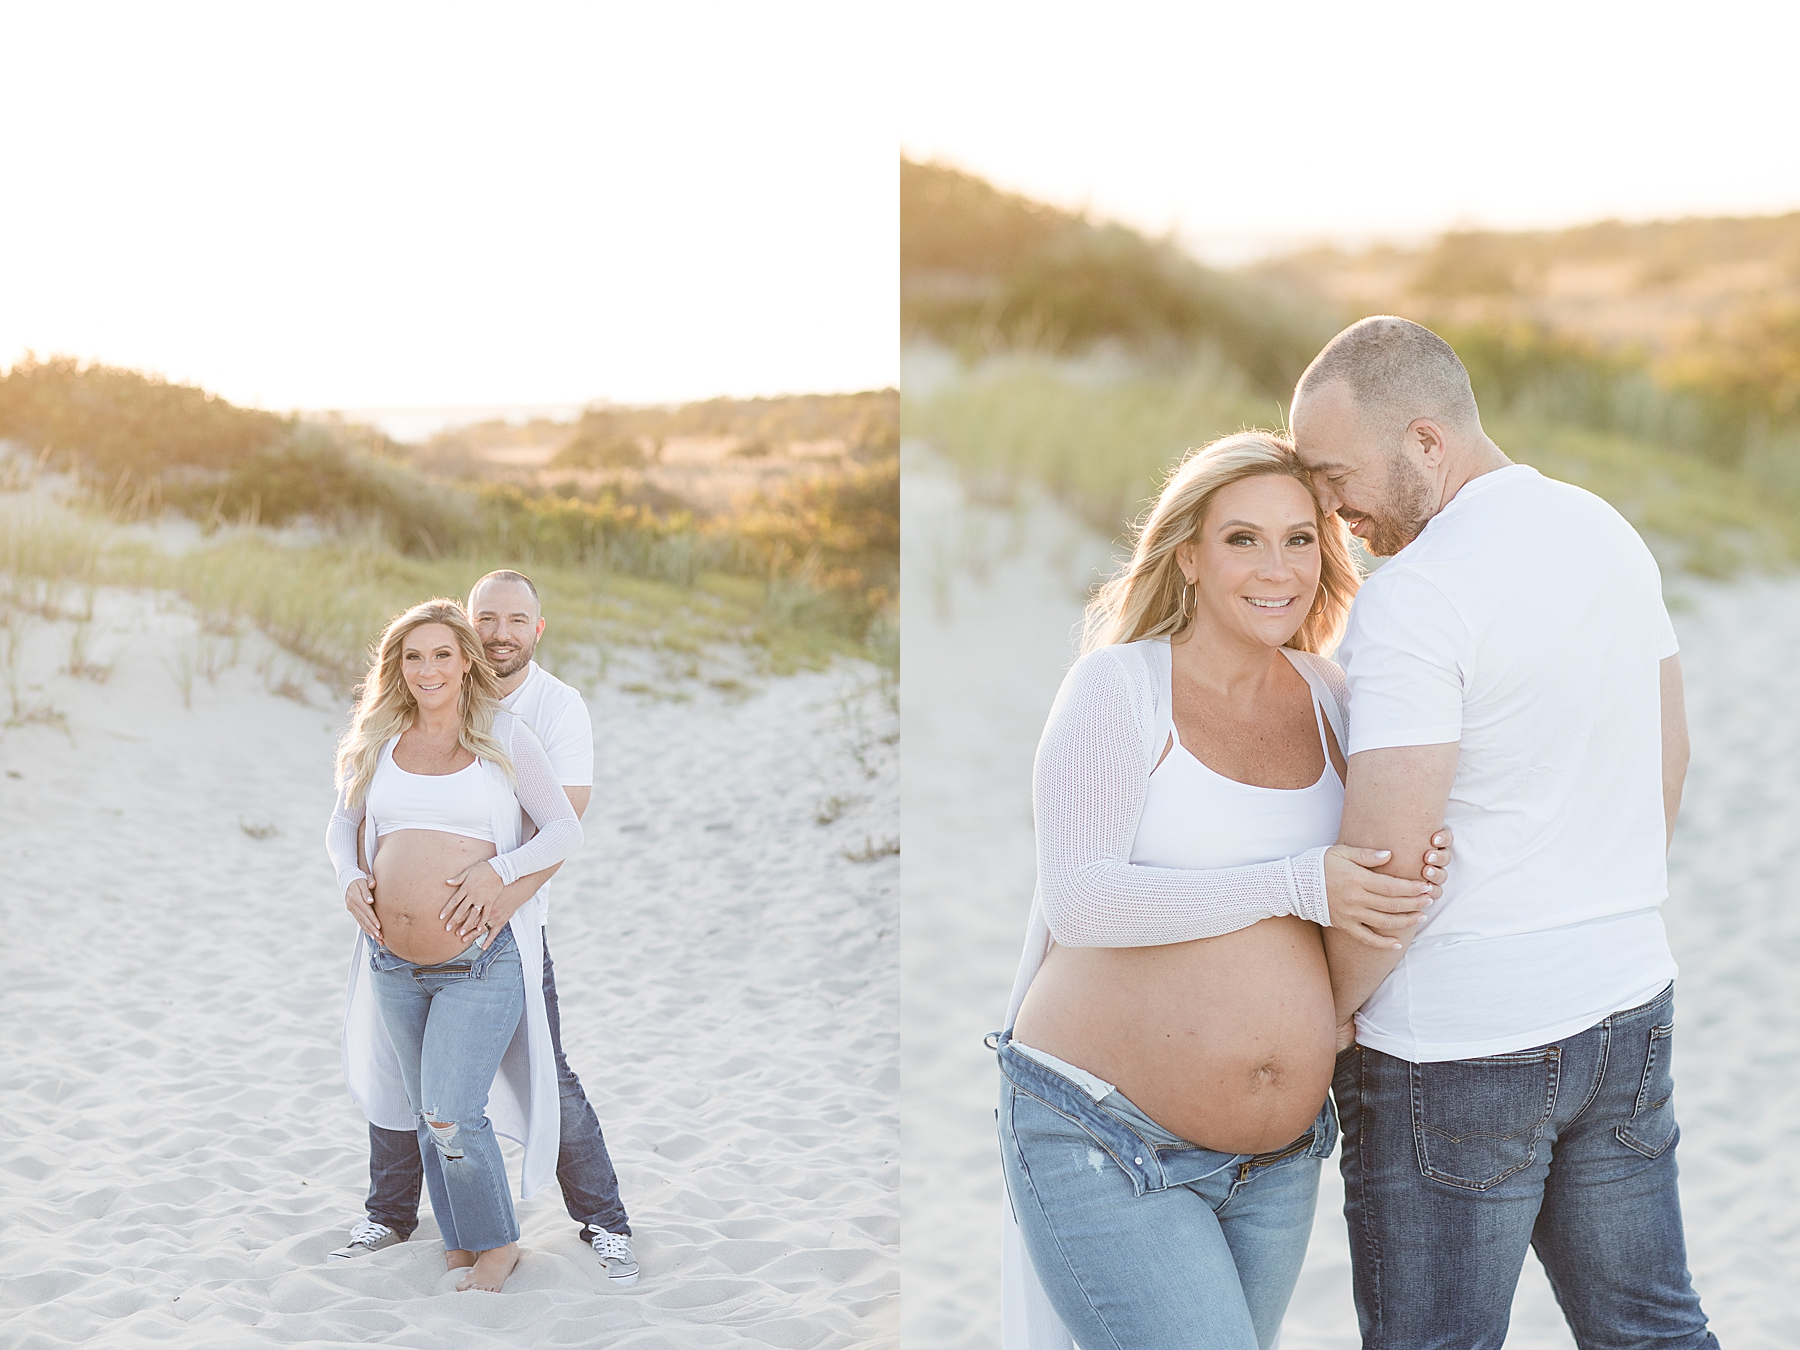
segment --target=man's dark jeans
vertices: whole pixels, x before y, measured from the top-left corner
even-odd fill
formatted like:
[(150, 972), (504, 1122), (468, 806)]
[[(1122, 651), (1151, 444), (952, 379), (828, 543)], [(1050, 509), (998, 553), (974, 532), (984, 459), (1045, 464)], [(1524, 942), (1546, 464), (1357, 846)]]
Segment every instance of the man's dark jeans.
[(1354, 1287), (1364, 1350), (1501, 1350), (1527, 1246), (1536, 1250), (1578, 1345), (1590, 1350), (1717, 1350), (1688, 1274), (1678, 1196), (1670, 1057), (1674, 1017), (1672, 985), (1649, 1003), (1619, 1012), (1560, 1042), (1477, 1059), (1414, 1064), (1359, 1045), (1340, 1055), (1333, 1087), (1343, 1132), (1342, 1160)]
[[(543, 989), (558, 1077), (561, 1114), (557, 1176), (569, 1215), (583, 1226), (593, 1225), (609, 1232), (630, 1234), (629, 1222), (619, 1194), (616, 1175), (595, 1113), (565, 1057), (560, 1036), (560, 1019), (553, 967), (546, 940), (543, 957)], [(390, 1130), (370, 1124), (370, 1190), (365, 1207), (370, 1218), (408, 1237), (416, 1230), (424, 1166), (438, 1166), (436, 1155), (423, 1157), (416, 1132)]]

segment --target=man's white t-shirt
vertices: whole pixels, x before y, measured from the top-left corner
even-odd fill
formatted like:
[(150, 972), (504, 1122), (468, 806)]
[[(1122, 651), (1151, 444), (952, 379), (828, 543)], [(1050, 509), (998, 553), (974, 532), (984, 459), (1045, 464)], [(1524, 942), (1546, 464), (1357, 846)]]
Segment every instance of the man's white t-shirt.
[(1358, 1042), (1414, 1063), (1495, 1055), (1555, 1041), (1656, 995), (1677, 973), (1658, 911), (1667, 894), (1661, 760), (1660, 661), (1678, 651), (1654, 559), (1628, 522), (1599, 497), (1516, 464), (1469, 481), (1409, 546), (1369, 578), (1356, 599), (1339, 653), (1349, 685), (1349, 751), (1459, 742), (1458, 764), (1445, 816), (1455, 835), (1449, 879), (1406, 955), (1357, 1016)]
[[(592, 785), (594, 752), (591, 719), (580, 692), (546, 672), (532, 660), (525, 681), (500, 702), (519, 717), (540, 737), (559, 782), (565, 787)], [(545, 921), (551, 884), (547, 882), (537, 893)]]

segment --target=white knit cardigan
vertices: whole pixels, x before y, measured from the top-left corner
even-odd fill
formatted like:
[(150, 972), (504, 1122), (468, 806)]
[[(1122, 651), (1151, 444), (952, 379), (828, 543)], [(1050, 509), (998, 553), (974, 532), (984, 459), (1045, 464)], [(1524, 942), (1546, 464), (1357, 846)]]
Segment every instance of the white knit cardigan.
[[(491, 1085), (486, 1111), (495, 1132), (525, 1145), (519, 1193), (525, 1199), (554, 1181), (560, 1143), (559, 1091), (543, 991), (543, 912), (536, 895), (515, 913), (509, 923), (521, 958), (525, 1009)], [(352, 1096), (371, 1123), (394, 1130), (412, 1132), (418, 1124), (407, 1097), (396, 1056), (377, 1005), (371, 978), (369, 940), (359, 927), (352, 953), (342, 1045), (343, 1068)], [(551, 768), (542, 744), (523, 720), (506, 711), (497, 712), (492, 730), (507, 746), (520, 785), (517, 792), (497, 763), (481, 759), (498, 859), (520, 848), (523, 828), (520, 793), (530, 798), (540, 830), (531, 842), (532, 849), (568, 834), (567, 823), (574, 824), (574, 851), (581, 839), (580, 825)], [(374, 820), (365, 814), (360, 823), (365, 854), (372, 868), (379, 843)], [(341, 799), (332, 826), (338, 838), (333, 862), (340, 866), (345, 808)], [(503, 863), (495, 868), (505, 880), (510, 869)], [(554, 791), (554, 800), (541, 789), (546, 782)]]
[[(1173, 727), (1171, 651), (1166, 638), (1096, 648), (1071, 667), (1053, 705), (1034, 762), (1033, 796), (1039, 873), (1022, 954), (1004, 1023), (1009, 1030), (1053, 940), (1064, 946), (1115, 947), (1160, 945), (1228, 934), (1272, 916), (1291, 915), (1329, 925), (1323, 866), (1325, 847), (1251, 866), (1203, 871), (1150, 867), (1129, 861), (1150, 778)], [(1074, 1343), (1049, 1302), (1028, 1256), (1009, 1200), (1003, 1206), (1002, 1283), (1002, 1350), (1073, 1350)], [(1282, 648), (1325, 712), (1340, 747), (1346, 745), (1346, 680), (1340, 668), (1323, 656)]]

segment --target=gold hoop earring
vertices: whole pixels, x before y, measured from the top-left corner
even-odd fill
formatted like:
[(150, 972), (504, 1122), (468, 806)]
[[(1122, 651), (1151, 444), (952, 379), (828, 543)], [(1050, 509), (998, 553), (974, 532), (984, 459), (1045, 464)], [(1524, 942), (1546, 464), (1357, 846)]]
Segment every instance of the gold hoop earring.
[(1193, 614), (1195, 595), (1195, 583), (1189, 580), (1185, 585), (1178, 599), (1178, 606), (1180, 610), (1180, 615), (1184, 622), (1191, 620)]

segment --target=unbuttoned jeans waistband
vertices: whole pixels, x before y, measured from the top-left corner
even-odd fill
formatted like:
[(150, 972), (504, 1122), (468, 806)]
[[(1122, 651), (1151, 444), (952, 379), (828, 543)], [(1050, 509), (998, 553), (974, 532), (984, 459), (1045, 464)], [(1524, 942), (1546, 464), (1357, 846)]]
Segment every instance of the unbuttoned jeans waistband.
[(1116, 1089), (1098, 1104), (1071, 1080), (1011, 1047), (1009, 1032), (990, 1033), (985, 1042), (997, 1053), (1001, 1072), (1012, 1085), (1068, 1119), (1093, 1138), (1131, 1180), (1137, 1195), (1195, 1182), (1233, 1166), (1246, 1178), (1257, 1169), (1280, 1165), (1305, 1157), (1326, 1158), (1335, 1147), (1338, 1131), (1335, 1109), (1327, 1098), (1310, 1130), (1285, 1147), (1260, 1154), (1229, 1154), (1197, 1146), (1162, 1129)]
[(374, 972), (401, 970), (415, 975), (484, 978), (488, 969), (502, 953), (515, 949), (516, 944), (509, 925), (502, 925), (499, 931), (490, 938), (484, 951), (476, 942), (444, 962), (427, 965), (408, 961), (383, 946), (371, 944), (370, 963)]

